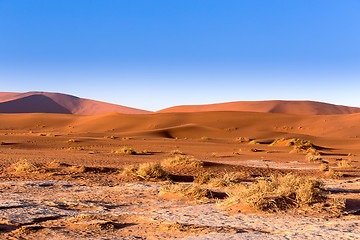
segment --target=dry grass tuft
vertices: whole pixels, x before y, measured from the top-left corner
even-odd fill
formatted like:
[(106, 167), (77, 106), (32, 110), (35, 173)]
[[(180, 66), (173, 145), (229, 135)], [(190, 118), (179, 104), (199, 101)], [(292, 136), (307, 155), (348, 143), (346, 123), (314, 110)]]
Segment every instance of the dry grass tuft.
[(330, 167), (329, 169), (329, 164), (325, 163), (323, 163), (320, 165), (320, 169), (319, 170), (323, 172), (329, 171)]
[(118, 150), (113, 150), (112, 153), (114, 153), (119, 154), (117, 153), (131, 155), (135, 155), (138, 153), (132, 148), (130, 148), (126, 146), (123, 147)]
[(181, 166), (179, 165), (194, 167), (201, 167), (205, 164), (203, 162), (192, 157), (180, 155), (177, 155), (177, 156), (163, 160), (162, 163), (162, 165), (167, 166)]
[(237, 173), (233, 172), (228, 173), (224, 173), (222, 177), (217, 177), (209, 173), (205, 172), (201, 172), (195, 176), (194, 177), (194, 183), (201, 185), (206, 184), (211, 187), (227, 187), (239, 182), (239, 176)]
[(255, 145), (260, 144), (259, 142), (255, 140), (252, 140), (247, 143)]
[(167, 172), (163, 169), (159, 163), (142, 163), (144, 164), (136, 165), (129, 165), (124, 168), (123, 174), (124, 174), (135, 177), (139, 179), (151, 181), (162, 181), (169, 180), (169, 176)]
[(239, 137), (235, 139), (236, 142), (245, 143), (251, 142), (250, 141), (250, 139), (248, 138), (243, 137)]
[(322, 162), (323, 159), (322, 159), (320, 155), (312, 153), (308, 153), (305, 158), (308, 162)]
[(350, 160), (343, 159), (337, 163), (338, 167), (343, 168), (347, 168), (352, 167), (352, 161)]
[(334, 171), (333, 169), (329, 169), (329, 170), (325, 172), (325, 175), (328, 177), (338, 179), (343, 177), (344, 175), (343, 173)]
[(36, 166), (25, 159), (22, 159), (16, 163), (12, 165), (13, 169), (17, 172), (37, 172), (38, 170), (38, 168)]
[(290, 174), (286, 175), (273, 175), (267, 178), (260, 179), (255, 183), (248, 185), (238, 184), (233, 186), (231, 191), (227, 193), (229, 197), (223, 202), (223, 205), (229, 206), (241, 203), (257, 210), (268, 211), (281, 211), (296, 207), (309, 206), (320, 203), (326, 203), (328, 199), (325, 195), (321, 181), (306, 179)]
[(181, 152), (181, 151), (176, 149), (176, 150), (171, 151), (169, 154), (172, 155), (185, 155), (185, 153)]
[(198, 200), (213, 198), (211, 192), (207, 189), (203, 189), (193, 185), (179, 184), (171, 184), (161, 187), (159, 190), (159, 194), (162, 195), (168, 193), (179, 195), (182, 197)]

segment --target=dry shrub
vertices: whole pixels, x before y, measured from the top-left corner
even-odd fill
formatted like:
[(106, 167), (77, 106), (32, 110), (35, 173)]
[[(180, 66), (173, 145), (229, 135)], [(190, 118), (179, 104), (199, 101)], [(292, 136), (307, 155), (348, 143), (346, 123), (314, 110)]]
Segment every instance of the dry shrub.
[(128, 154), (129, 155), (135, 155), (138, 153), (132, 148), (130, 148), (126, 146), (123, 147), (117, 150), (113, 150), (112, 153)]
[(194, 176), (194, 183), (196, 183), (200, 185), (205, 184), (206, 184), (211, 180), (209, 179), (213, 178), (213, 175), (207, 172), (199, 172), (198, 174)]
[(250, 142), (250, 139), (248, 138), (243, 137), (239, 137), (234, 140), (241, 143), (246, 143)]
[(330, 169), (328, 164), (326, 163), (324, 163), (320, 165), (320, 169), (319, 170), (323, 172), (329, 171), (329, 169)]
[(305, 158), (308, 162), (322, 162), (323, 159), (322, 159), (320, 155), (312, 153), (308, 153)]
[(255, 140), (252, 140), (247, 143), (255, 145), (260, 144), (259, 142)]
[(211, 192), (207, 189), (203, 189), (193, 185), (179, 184), (171, 184), (169, 185), (163, 186), (159, 189), (159, 193), (160, 195), (168, 193), (179, 195), (183, 197), (189, 198), (197, 200), (213, 198)]
[(174, 150), (169, 153), (171, 155), (186, 155), (184, 153), (179, 150)]
[(236, 183), (239, 181), (239, 177), (237, 173), (234, 172), (226, 173), (221, 177), (217, 177), (212, 174), (205, 172), (200, 172), (198, 175), (194, 176), (194, 182), (200, 185), (206, 184), (212, 187), (226, 187)]
[(285, 210), (290, 208), (299, 207), (307, 205), (308, 206), (317, 203), (325, 202), (327, 198), (324, 194), (321, 181), (311, 180), (290, 174), (285, 175), (273, 175), (267, 178), (260, 179), (255, 183), (249, 185), (239, 184), (233, 186), (231, 191), (227, 192), (229, 197), (222, 204), (230, 206), (235, 204), (242, 203), (257, 210), (268, 211), (272, 211)]
[(350, 160), (343, 159), (337, 163), (338, 167), (343, 168), (353, 167), (352, 166), (352, 161)]
[(342, 178), (344, 175), (343, 173), (334, 171), (333, 169), (329, 169), (329, 170), (325, 172), (325, 175), (328, 177), (338, 179), (338, 178)]
[(136, 165), (130, 165), (125, 167), (123, 173), (127, 175), (133, 176), (139, 179), (151, 181), (162, 181), (169, 180), (169, 178), (168, 173), (164, 170), (162, 168), (160, 164), (158, 163), (142, 163), (144, 164)]
[(288, 139), (283, 138), (281, 139), (276, 139), (269, 145), (272, 146), (294, 146), (301, 147), (306, 149), (310, 148), (314, 148), (314, 146), (312, 142), (308, 140), (298, 139), (294, 138)]
[(180, 155), (174, 157), (166, 159), (162, 161), (162, 165), (167, 166), (178, 166), (180, 165), (194, 167), (201, 167), (205, 164), (203, 162), (192, 157)]
[(73, 139), (69, 139), (68, 141), (69, 143), (74, 142), (80, 142), (77, 140)]
[(205, 136), (201, 137), (201, 140), (209, 140), (209, 138)]
[(21, 159), (16, 163), (12, 165), (13, 169), (17, 172), (37, 172), (38, 170), (38, 168), (36, 166), (25, 159)]
[(83, 147), (79, 146), (75, 147), (69, 147), (68, 150), (71, 151), (72, 150), (77, 151), (81, 151), (85, 150)]

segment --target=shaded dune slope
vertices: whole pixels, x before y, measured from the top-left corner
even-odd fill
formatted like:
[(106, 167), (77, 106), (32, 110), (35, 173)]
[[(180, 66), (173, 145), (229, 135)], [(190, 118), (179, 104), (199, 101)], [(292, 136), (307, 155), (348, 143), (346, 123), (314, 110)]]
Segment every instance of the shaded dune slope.
[[(31, 112), (36, 113), (62, 113), (86, 115), (102, 114), (105, 113), (114, 112), (128, 114), (142, 114), (151, 113), (148, 111), (142, 110), (98, 101), (87, 99), (77, 97), (65, 94), (44, 92), (11, 93), (5, 92), (0, 93), (0, 104), (4, 104), (7, 106), (11, 105), (11, 109), (7, 108), (3, 111), (0, 107), (0, 113), (27, 113)], [(35, 98), (39, 99), (41, 95), (47, 101), (34, 101)], [(54, 103), (58, 105), (56, 108)], [(50, 111), (45, 111), (47, 109)]]
[(360, 113), (360, 108), (337, 105), (319, 102), (307, 101), (242, 101), (240, 102), (233, 102), (213, 104), (203, 105), (189, 105), (177, 106), (168, 108), (158, 111), (159, 113), (168, 112), (192, 112), (215, 111), (246, 111), (257, 112), (280, 113), (290, 114), (309, 115), (324, 115), (341, 114), (345, 114)]

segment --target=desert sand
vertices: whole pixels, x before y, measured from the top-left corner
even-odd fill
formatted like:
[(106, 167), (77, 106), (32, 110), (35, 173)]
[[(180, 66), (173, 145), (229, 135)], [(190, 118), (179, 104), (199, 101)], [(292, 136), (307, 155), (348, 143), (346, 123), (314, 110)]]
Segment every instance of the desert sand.
[[(302, 114), (274, 113), (274, 107), (244, 111), (225, 110), (221, 107), (219, 111), (190, 108), (192, 111), (143, 114), (138, 111), (133, 114), (109, 113), (90, 115), (104, 110), (88, 105), (78, 109), (63, 105), (54, 96), (52, 105), (43, 106), (46, 113), (0, 113), (0, 192), (0, 239), (331, 239), (359, 239), (360, 185), (360, 128), (359, 124), (360, 116), (354, 108), (322, 108)], [(291, 173), (309, 179), (320, 179), (324, 184), (324, 188), (331, 198), (342, 198), (346, 207), (339, 212), (289, 211), (255, 211), (243, 208), (226, 209), (220, 206), (233, 187), (201, 185), (198, 186), (211, 192), (211, 197), (195, 199), (173, 193), (161, 194), (161, 189), (170, 184), (193, 186), (195, 178), (205, 172), (217, 177), (229, 173), (237, 174), (240, 184), (251, 184), (266, 176)], [(152, 163), (162, 163), (166, 159), (174, 157), (174, 151), (183, 156), (189, 156), (204, 163), (200, 167), (187, 166), (163, 165), (164, 170), (169, 174), (169, 179), (157, 182), (124, 174), (124, 169), (133, 164)], [(288, 144), (271, 144), (275, 139), (301, 139), (311, 141), (312, 149), (321, 155), (322, 163), (307, 160), (305, 150), (293, 151), (295, 147)], [(5, 107), (17, 106), (18, 102), (30, 97), (32, 104), (44, 100), (42, 93), (28, 96), (3, 93), (0, 98)], [(302, 110), (282, 106), (275, 109), (289, 109), (294, 113), (305, 112), (310, 103), (304, 102)], [(319, 170), (324, 161), (337, 175), (331, 175)], [(123, 147), (134, 150), (136, 154), (120, 153)], [(20, 161), (30, 164), (22, 169), (17, 168)], [(68, 112), (52, 113), (53, 109)], [(339, 165), (344, 161), (350, 164), (343, 166)]]

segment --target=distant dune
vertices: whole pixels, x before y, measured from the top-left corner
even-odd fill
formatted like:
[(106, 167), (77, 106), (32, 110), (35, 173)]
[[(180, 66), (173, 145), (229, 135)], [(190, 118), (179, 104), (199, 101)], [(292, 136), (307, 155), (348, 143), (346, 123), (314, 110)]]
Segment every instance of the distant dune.
[(141, 114), (152, 113), (148, 111), (132, 108), (119, 105), (102, 102), (88, 99), (80, 98), (66, 94), (43, 92), (12, 93), (7, 92), (2, 92), (0, 95), (0, 113), (57, 113), (68, 114), (91, 115), (113, 112), (127, 114)]
[[(342, 115), (301, 115), (246, 112), (198, 112), (196, 113), (159, 113), (153, 114), (131, 115), (112, 113), (88, 116), (65, 114), (47, 114), (41, 113), (19, 114), (0, 114), (0, 125), (2, 129), (16, 129), (28, 131), (32, 130), (58, 132), (62, 134), (68, 133), (70, 128), (72, 133), (102, 133), (121, 134), (127, 136), (149, 136), (167, 138), (199, 138), (203, 136), (218, 138), (233, 138), (241, 136), (259, 139), (272, 139), (286, 137), (299, 137), (305, 139), (312, 139), (313, 137), (324, 138), (328, 138), (331, 142), (338, 141), (335, 139), (358, 139), (360, 136), (360, 125), (359, 127), (360, 114)], [(348, 144), (347, 140), (343, 142)]]
[(278, 113), (292, 114), (309, 115), (322, 115), (345, 114), (360, 113), (360, 108), (337, 105), (319, 102), (309, 101), (283, 101), (277, 100), (275, 101), (244, 101), (223, 103), (202, 105), (188, 105), (176, 106), (168, 108), (158, 111), (159, 113), (174, 112), (193, 112), (216, 111), (242, 111), (255, 112)]
[[(13, 92), (0, 92), (0, 113), (58, 113), (65, 114), (92, 115), (108, 113), (135, 114), (148, 114), (154, 112), (103, 102), (81, 98), (74, 96), (60, 93), (40, 92), (15, 93)], [(326, 115), (347, 114), (360, 113), (360, 108), (344, 106), (312, 101), (285, 101), (275, 100), (273, 101), (243, 101), (222, 103), (202, 105), (188, 105), (176, 106), (160, 110), (156, 113), (194, 112), (209, 112), (226, 111), (249, 112), (276, 113), (303, 115)]]

